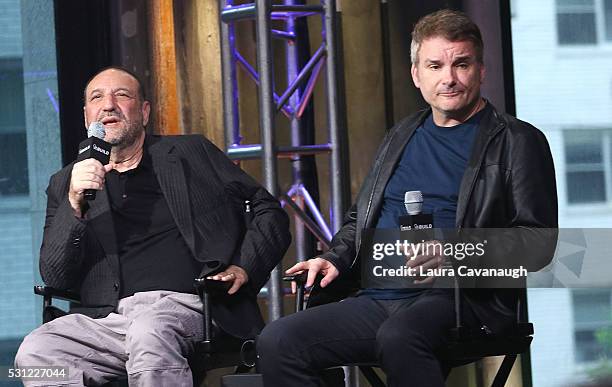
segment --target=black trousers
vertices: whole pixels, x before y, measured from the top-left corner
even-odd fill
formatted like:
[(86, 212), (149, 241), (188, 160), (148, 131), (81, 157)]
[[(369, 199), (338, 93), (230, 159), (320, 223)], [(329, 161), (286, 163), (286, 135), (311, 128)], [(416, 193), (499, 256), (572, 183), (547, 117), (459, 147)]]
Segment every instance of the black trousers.
[[(365, 296), (349, 298), (339, 302), (316, 307), (279, 319), (267, 325), (257, 340), (258, 368), (263, 374), (265, 387), (320, 386), (320, 370), (330, 367), (358, 363), (378, 362), (386, 374), (388, 386), (433, 387), (444, 386), (444, 381), (450, 370), (449, 366), (441, 363), (435, 356), (435, 351), (446, 344), (448, 332), (455, 324), (453, 291), (449, 289), (428, 290), (414, 298), (395, 300), (374, 300)], [(480, 325), (477, 318), (468, 308), (464, 308), (463, 317), (464, 325), (476, 328)]]

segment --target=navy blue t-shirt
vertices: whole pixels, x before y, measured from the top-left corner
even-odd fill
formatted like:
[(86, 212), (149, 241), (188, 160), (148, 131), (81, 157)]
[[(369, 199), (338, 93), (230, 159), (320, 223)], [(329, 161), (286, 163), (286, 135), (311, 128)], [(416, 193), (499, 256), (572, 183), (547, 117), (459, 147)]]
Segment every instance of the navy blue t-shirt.
[(382, 205), (376, 228), (399, 228), (399, 216), (406, 215), (404, 203), (404, 192), (419, 190), (423, 195), (423, 213), (433, 213), (434, 227), (439, 228), (454, 228), (459, 190), (461, 181), (469, 159), (480, 119), (486, 109), (483, 109), (464, 123), (451, 127), (441, 127), (434, 124), (432, 114), (417, 129), (404, 149), (402, 156), (386, 186)]
[[(455, 222), (459, 189), (470, 156), (480, 121), (488, 106), (463, 123), (452, 127), (442, 127), (435, 125), (431, 113), (417, 129), (404, 149), (403, 154), (385, 188), (382, 205), (375, 228), (399, 229), (399, 217), (406, 214), (404, 203), (404, 195), (406, 191), (421, 191), (423, 195), (423, 213), (433, 213), (434, 228), (455, 228)], [(383, 299), (404, 298), (418, 293), (419, 289), (365, 289), (360, 294)]]

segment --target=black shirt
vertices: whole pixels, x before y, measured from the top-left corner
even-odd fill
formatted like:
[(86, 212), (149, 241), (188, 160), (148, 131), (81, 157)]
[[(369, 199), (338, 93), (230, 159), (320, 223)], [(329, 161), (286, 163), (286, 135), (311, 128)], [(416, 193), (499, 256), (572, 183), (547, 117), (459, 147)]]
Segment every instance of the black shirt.
[(116, 235), (119, 255), (121, 283), (120, 298), (130, 296), (137, 292), (155, 290), (168, 290), (194, 294), (193, 280), (199, 275), (202, 264), (195, 260), (179, 230), (168, 206), (152, 166), (151, 158), (145, 145), (144, 157), (136, 168), (120, 173), (112, 169), (105, 177)]

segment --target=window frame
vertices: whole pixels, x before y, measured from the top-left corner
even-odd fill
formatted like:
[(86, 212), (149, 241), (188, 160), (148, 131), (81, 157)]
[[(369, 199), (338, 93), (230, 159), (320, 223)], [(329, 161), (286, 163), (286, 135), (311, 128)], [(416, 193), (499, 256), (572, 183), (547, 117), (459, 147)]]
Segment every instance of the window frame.
[(584, 371), (589, 369), (599, 364), (600, 359), (598, 359), (583, 361), (577, 359), (579, 352), (576, 337), (577, 332), (587, 332), (592, 331), (593, 335), (598, 329), (606, 327), (612, 327), (612, 315), (606, 320), (602, 320), (586, 322), (576, 322), (577, 309), (576, 296), (579, 295), (591, 295), (598, 291), (607, 290), (608, 304), (608, 309), (612, 311), (612, 289), (572, 289), (571, 295), (572, 303), (572, 320), (573, 322), (572, 337), (574, 344), (574, 362), (578, 369)]
[[(571, 8), (579, 9), (581, 6), (562, 6), (559, 4), (560, 0), (555, 0), (555, 29), (556, 45), (565, 50), (579, 49), (580, 50), (596, 47), (604, 47), (612, 50), (612, 38), (609, 40), (606, 39), (606, 26), (604, 2), (606, 0), (593, 0), (593, 9), (595, 24), (595, 42), (591, 43), (573, 43), (569, 44), (559, 42), (559, 25), (558, 14), (572, 14)], [(573, 14), (582, 13), (591, 13), (589, 12), (581, 12), (573, 12)], [(610, 21), (610, 27), (612, 30), (612, 18)]]
[[(566, 186), (565, 200), (568, 208), (572, 210), (595, 210), (608, 209), (612, 210), (612, 128), (593, 128), (567, 127), (562, 130), (563, 146), (564, 150), (563, 155), (564, 170)], [(599, 133), (598, 143), (601, 147), (602, 160), (601, 164), (603, 168), (604, 182), (604, 195), (606, 200), (598, 202), (570, 202), (569, 193), (569, 173), (581, 171), (570, 167), (566, 150), (568, 135), (571, 132), (578, 132), (581, 131), (591, 131)], [(586, 168), (583, 172), (587, 172)]]

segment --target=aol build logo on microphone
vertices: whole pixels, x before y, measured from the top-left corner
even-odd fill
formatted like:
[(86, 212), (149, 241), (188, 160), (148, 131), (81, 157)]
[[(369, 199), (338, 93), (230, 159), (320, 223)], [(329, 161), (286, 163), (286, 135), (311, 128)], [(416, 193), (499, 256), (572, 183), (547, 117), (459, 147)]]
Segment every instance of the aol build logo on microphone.
[[(96, 151), (101, 153), (107, 156), (111, 155), (109, 154), (111, 153), (107, 150), (103, 149), (99, 147), (94, 143), (93, 145), (93, 149)], [(81, 151), (78, 152), (81, 153)]]

